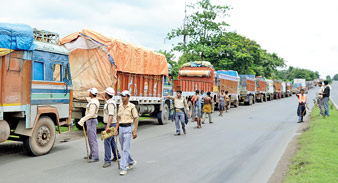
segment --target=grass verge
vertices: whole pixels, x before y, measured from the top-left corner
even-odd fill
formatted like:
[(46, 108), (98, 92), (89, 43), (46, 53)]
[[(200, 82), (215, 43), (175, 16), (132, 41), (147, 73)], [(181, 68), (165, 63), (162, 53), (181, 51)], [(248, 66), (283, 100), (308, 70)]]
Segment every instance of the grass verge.
[(309, 130), (302, 134), (299, 139), (300, 150), (296, 153), (292, 159), (292, 163), (286, 176), (284, 180), (285, 183), (319, 183), (323, 182), (328, 183), (334, 183), (338, 182), (338, 112), (334, 109), (330, 107), (330, 117), (324, 118), (319, 115), (319, 108), (317, 107), (312, 110), (309, 128)]

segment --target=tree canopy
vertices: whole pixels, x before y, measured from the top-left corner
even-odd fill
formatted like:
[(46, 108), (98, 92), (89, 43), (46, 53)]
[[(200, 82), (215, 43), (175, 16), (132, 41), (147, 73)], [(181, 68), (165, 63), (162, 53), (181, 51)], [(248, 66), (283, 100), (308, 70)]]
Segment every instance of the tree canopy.
[[(170, 59), (169, 63), (173, 66), (173, 70), (180, 68), (181, 65), (187, 62), (201, 60), (208, 61), (212, 63), (216, 70), (235, 70), (241, 74), (254, 74), (258, 76), (264, 76), (268, 78), (277, 78), (285, 80), (296, 77), (310, 79), (315, 78), (319, 78), (319, 72), (316, 73), (309, 70), (290, 67), (286, 70), (279, 71), (277, 70), (285, 67), (285, 61), (275, 53), (270, 53), (261, 47), (257, 42), (235, 32), (227, 32), (226, 28), (230, 25), (225, 20), (231, 7), (227, 5), (224, 6), (211, 4), (210, 0), (201, 0), (196, 3), (187, 6), (190, 14), (186, 15), (184, 25), (171, 30), (167, 35), (167, 39), (171, 40), (175, 38), (184, 38), (173, 45), (171, 52), (166, 52), (166, 54), (172, 54), (172, 52), (178, 52), (182, 54), (177, 63), (173, 63)], [(172, 74), (177, 75), (177, 70)]]

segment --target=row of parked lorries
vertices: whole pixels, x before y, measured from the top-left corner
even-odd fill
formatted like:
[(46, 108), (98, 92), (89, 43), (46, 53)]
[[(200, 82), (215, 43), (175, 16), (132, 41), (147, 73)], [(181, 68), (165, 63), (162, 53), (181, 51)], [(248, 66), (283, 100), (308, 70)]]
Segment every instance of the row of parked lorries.
[(0, 143), (9, 140), (22, 141), (28, 153), (35, 156), (47, 154), (53, 147), (57, 132), (61, 133), (60, 126), (66, 126), (70, 127), (78, 121), (84, 114), (87, 102), (88, 89), (95, 87), (100, 91), (97, 96), (102, 104), (99, 111), (99, 118), (103, 118), (103, 92), (106, 87), (110, 86), (114, 88), (116, 92), (115, 98), (118, 104), (121, 103), (120, 93), (124, 90), (129, 90), (131, 94), (130, 101), (136, 105), (140, 116), (145, 115), (157, 118), (159, 124), (168, 123), (173, 113), (173, 101), (164, 97), (170, 95), (175, 95), (178, 90), (183, 91), (183, 96), (188, 99), (190, 108), (192, 107), (191, 99), (197, 89), (211, 92), (217, 107), (217, 95), (222, 90), (228, 91), (231, 99), (230, 105), (238, 107), (240, 103), (250, 105), (256, 102), (262, 102), (285, 97), (292, 95), (292, 83), (267, 79), (261, 76), (243, 75), (231, 70), (216, 71), (210, 63), (205, 61), (195, 61), (184, 64), (179, 70), (177, 79), (173, 80), (171, 74), (171, 69), (164, 55), (152, 51), (146, 48), (137, 46), (126, 42), (108, 37), (94, 31), (85, 29), (67, 36), (59, 40), (56, 33), (34, 29), (27, 25), (19, 24), (10, 24), (0, 23)]

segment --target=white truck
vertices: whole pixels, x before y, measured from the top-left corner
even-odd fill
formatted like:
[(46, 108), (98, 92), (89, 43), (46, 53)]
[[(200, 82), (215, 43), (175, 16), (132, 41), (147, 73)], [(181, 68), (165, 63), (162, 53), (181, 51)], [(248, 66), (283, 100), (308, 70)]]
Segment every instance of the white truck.
[(305, 93), (307, 93), (306, 84), (306, 80), (304, 79), (294, 79), (293, 89), (293, 93), (297, 93), (300, 92), (301, 89), (304, 89), (305, 91)]
[(266, 90), (267, 100), (269, 101), (273, 100), (274, 96), (274, 84), (273, 80), (266, 79), (268, 80), (266, 80), (267, 84)]

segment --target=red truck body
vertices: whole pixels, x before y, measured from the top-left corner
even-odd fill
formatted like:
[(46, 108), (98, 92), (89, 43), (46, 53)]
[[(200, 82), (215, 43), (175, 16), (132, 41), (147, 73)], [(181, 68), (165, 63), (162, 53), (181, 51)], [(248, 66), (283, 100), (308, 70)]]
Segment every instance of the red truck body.
[[(175, 79), (174, 82), (174, 88), (173, 88), (175, 92), (179, 90), (183, 92), (194, 92), (197, 90), (204, 90), (205, 92), (210, 91), (212, 93), (215, 80), (215, 70), (211, 67), (183, 67), (179, 69), (179, 74), (176, 81)], [(200, 76), (195, 76), (194, 72), (195, 73), (199, 73), (202, 75)], [(183, 73), (187, 70), (186, 74)]]

